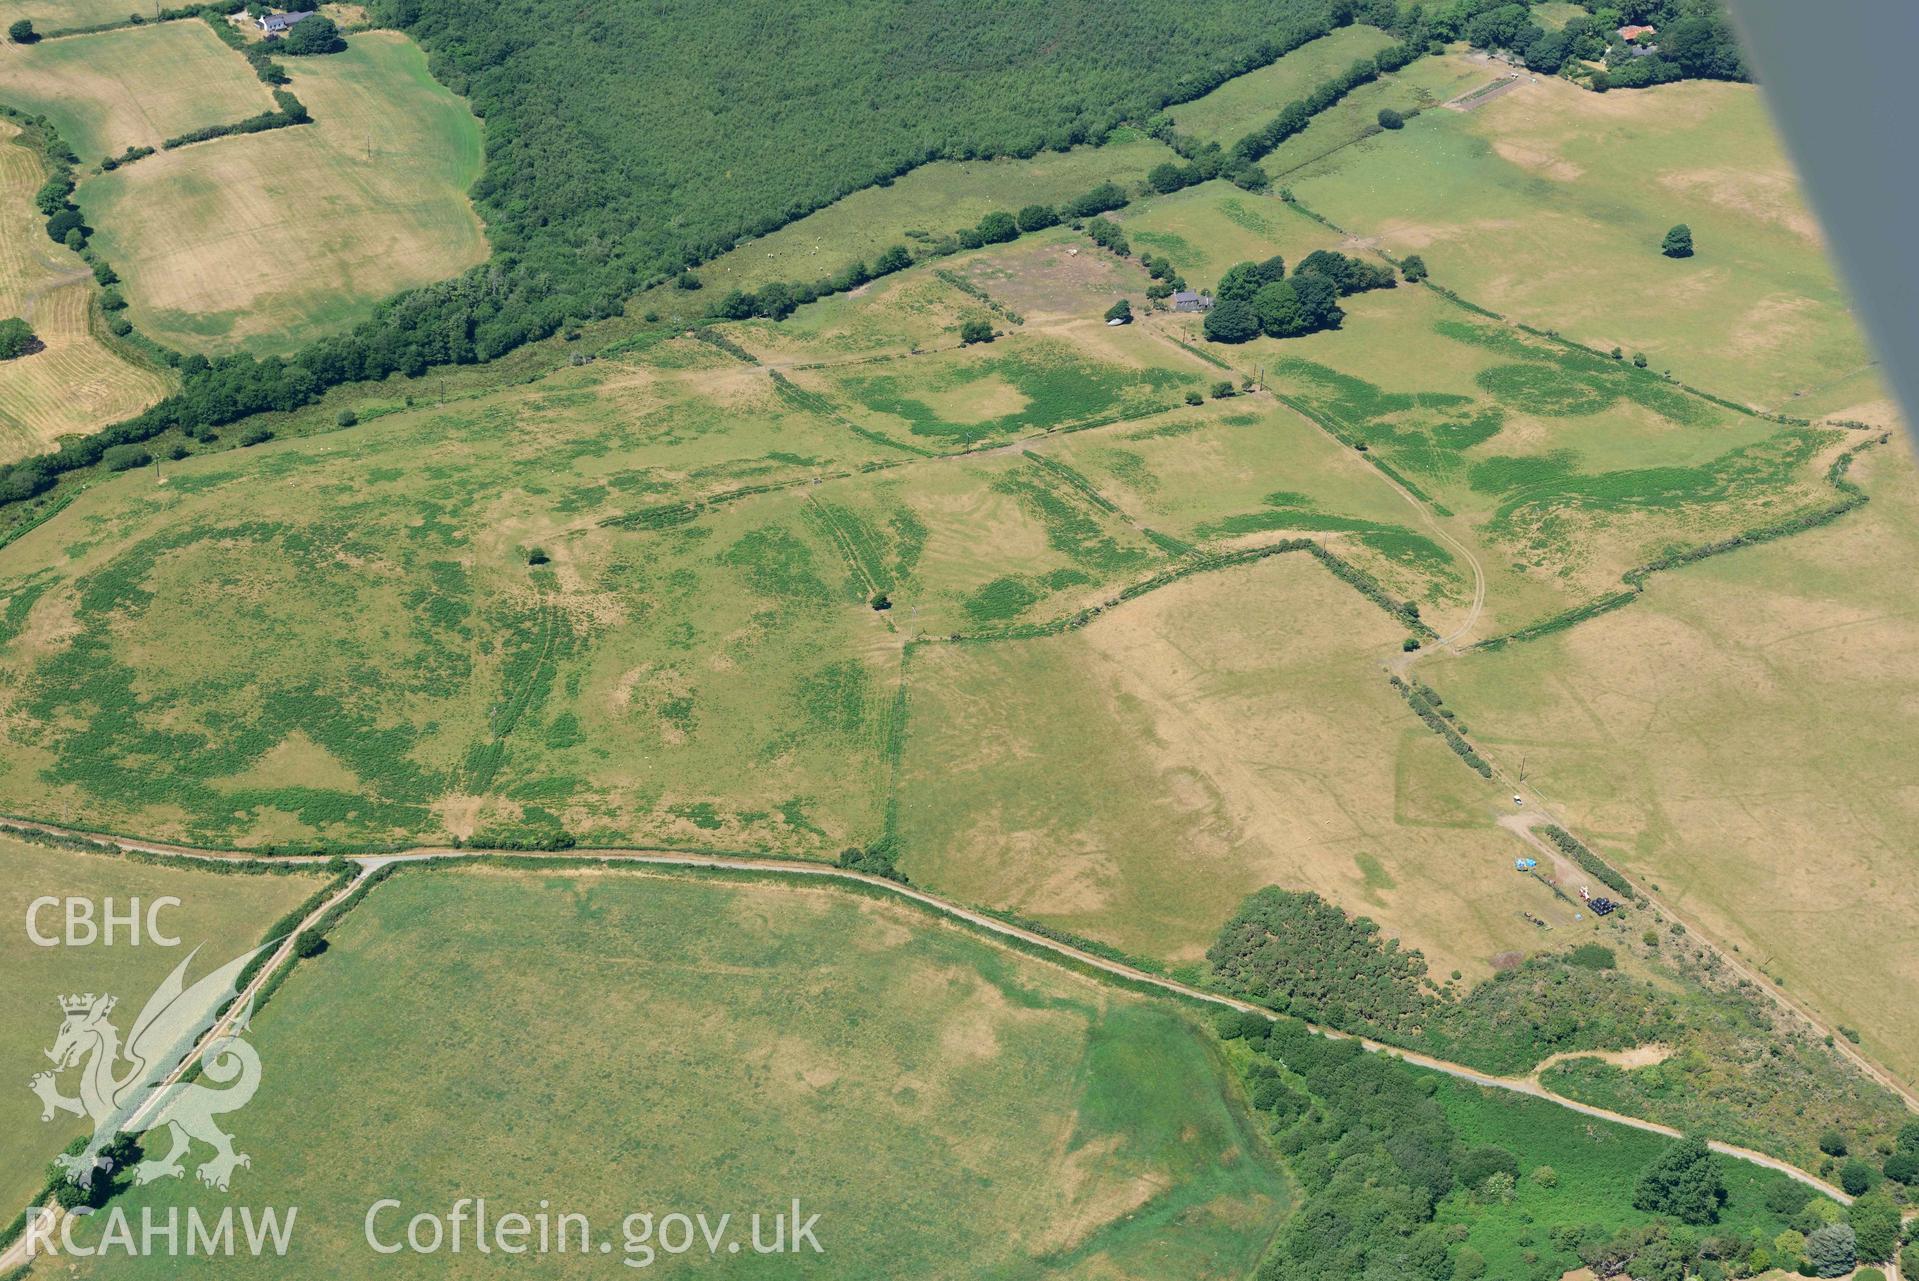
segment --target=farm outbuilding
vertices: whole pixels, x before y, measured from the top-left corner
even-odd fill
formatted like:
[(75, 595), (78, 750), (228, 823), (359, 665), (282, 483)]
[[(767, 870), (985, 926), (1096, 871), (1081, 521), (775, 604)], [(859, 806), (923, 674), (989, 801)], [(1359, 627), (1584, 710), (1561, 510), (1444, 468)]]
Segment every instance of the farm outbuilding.
[(1175, 310), (1181, 312), (1203, 312), (1211, 309), (1214, 301), (1211, 296), (1188, 290), (1174, 292), (1172, 299)]

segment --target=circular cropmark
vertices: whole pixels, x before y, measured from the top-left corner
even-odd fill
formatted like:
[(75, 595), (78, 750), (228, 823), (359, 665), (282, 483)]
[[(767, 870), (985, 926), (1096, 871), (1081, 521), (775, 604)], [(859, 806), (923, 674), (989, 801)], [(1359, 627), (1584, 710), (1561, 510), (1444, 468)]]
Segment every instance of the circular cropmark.
[(1508, 364), (1485, 369), (1477, 377), (1478, 384), (1500, 401), (1526, 412), (1548, 417), (1571, 417), (1595, 414), (1609, 407), (1617, 398), (1615, 394), (1553, 366), (1537, 364)]

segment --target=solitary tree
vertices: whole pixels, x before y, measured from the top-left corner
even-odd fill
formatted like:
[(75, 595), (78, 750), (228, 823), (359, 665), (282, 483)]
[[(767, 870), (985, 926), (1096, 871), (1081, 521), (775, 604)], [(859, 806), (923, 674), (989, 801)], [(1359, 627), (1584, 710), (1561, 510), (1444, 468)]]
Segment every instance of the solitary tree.
[(24, 319), (14, 317), (0, 320), (0, 360), (9, 360), (40, 350), (42, 345), (30, 326)]
[(983, 320), (970, 320), (963, 325), (960, 332), (962, 342), (967, 345), (992, 342), (994, 337), (993, 328), (990, 322)]
[(1417, 282), (1425, 280), (1428, 274), (1427, 267), (1420, 255), (1410, 255), (1401, 263), (1401, 271), (1404, 278), (1409, 282)]
[(1404, 116), (1399, 112), (1391, 108), (1382, 108), (1377, 115), (1377, 122), (1383, 129), (1396, 130), (1403, 128), (1404, 124)]
[(1686, 1224), (1697, 1225), (1715, 1222), (1727, 1195), (1716, 1164), (1704, 1142), (1696, 1138), (1687, 1138), (1666, 1149), (1643, 1173), (1636, 1188), (1633, 1204), (1638, 1209), (1657, 1214), (1668, 1214)]
[(1684, 258), (1692, 256), (1695, 251), (1689, 226), (1683, 223), (1674, 226), (1666, 234), (1662, 246), (1662, 252), (1665, 256), (1673, 258)]
[(1108, 321), (1119, 321), (1123, 323), (1130, 323), (1133, 319), (1133, 315), (1129, 300), (1122, 298), (1117, 301), (1106, 311), (1104, 318)]
[(21, 19), (13, 22), (8, 29), (8, 34), (11, 41), (17, 44), (29, 44), (34, 42), (38, 37), (30, 20), (26, 19)]

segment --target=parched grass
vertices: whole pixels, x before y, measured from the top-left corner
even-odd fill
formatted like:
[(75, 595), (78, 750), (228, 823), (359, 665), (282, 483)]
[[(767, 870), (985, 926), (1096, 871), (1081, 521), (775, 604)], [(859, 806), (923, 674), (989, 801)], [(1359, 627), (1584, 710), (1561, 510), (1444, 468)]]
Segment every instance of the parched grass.
[(1193, 965), (1244, 895), (1268, 883), (1315, 891), (1377, 918), (1388, 933), (1424, 950), (1439, 974), (1456, 967), (1484, 975), (1492, 954), (1535, 942), (1522, 910), (1570, 925), (1570, 918), (1539, 884), (1512, 874), (1509, 849), (1481, 816), (1494, 799), (1405, 708), (1378, 671), (1373, 658), (1404, 634), (1396, 622), (1302, 553), (1185, 578), (1058, 637), (916, 648), (909, 663), (899, 822), (903, 868), (919, 883), (1174, 965)]
[[(166, 866), (25, 842), (0, 834), (0, 901), (9, 927), (0, 933), (0, 960), (8, 979), (0, 988), (0, 1067), (13, 1087), (0, 1092), (0, 1197), (9, 1217), (42, 1188), (47, 1161), (91, 1124), (66, 1114), (43, 1124), (39, 1099), (24, 1087), (29, 1077), (52, 1066), (43, 1053), (54, 1044), (62, 1016), (58, 999), (72, 993), (111, 993), (120, 999), (114, 1021), (124, 1033), (161, 980), (195, 948), (202, 948), (188, 981), (241, 954), (260, 941), (261, 932), (324, 883), (317, 875), (228, 874)], [(132, 946), (122, 924), (113, 946), (43, 948), (32, 943), (26, 929), (29, 904), (45, 896), (63, 901), (38, 913), (41, 934), (64, 936), (64, 901), (70, 897), (92, 900), (96, 924), (104, 925), (105, 900), (111, 897), (116, 914), (124, 916), (138, 898), (142, 918), (140, 943)], [(146, 908), (165, 895), (180, 899), (179, 907), (163, 907), (156, 919), (164, 931), (180, 940), (179, 947), (158, 946), (145, 936)], [(63, 1092), (73, 1095), (77, 1078), (70, 1073), (60, 1081)]]
[[(365, 1208), (383, 1195), (443, 1208), (472, 1191), (472, 1172), (446, 1154), (485, 1151), (488, 1207), (551, 1205), (584, 1214), (621, 1259), (620, 1219), (633, 1211), (733, 1214), (734, 1233), (799, 1197), (825, 1251), (769, 1260), (724, 1251), (706, 1267), (726, 1275), (913, 1276), (1243, 1277), (1253, 1266), (1288, 1196), (1208, 1031), (1188, 1014), (1004, 952), (904, 907), (823, 888), (742, 884), (631, 873), (447, 871), (403, 874), (372, 894), (333, 934), (328, 954), (299, 968), (256, 1024), (264, 1085), (232, 1127), (254, 1164), (235, 1179), (258, 1204), (299, 1204), (299, 1230), (288, 1260), (231, 1261), (240, 1274), (483, 1276), (494, 1262), (475, 1253), (378, 1257), (363, 1240)], [(186, 1179), (128, 1194), (127, 1207), (226, 1204)], [(114, 1276), (172, 1275), (173, 1263), (115, 1259)], [(607, 1256), (547, 1258), (572, 1272), (605, 1271)], [(608, 1066), (608, 1045), (644, 1056), (644, 1070)], [(459, 1045), (424, 1073), (421, 1048)], [(365, 1097), (408, 1099), (405, 1108), (360, 1107)]]
[(125, 20), (134, 12), (128, 0), (0, 0), (0, 25), (8, 25), (23, 17), (33, 22), (37, 31), (43, 34)]
[(375, 302), (404, 288), (448, 278), (487, 257), (485, 233), (465, 194), (482, 168), (482, 128), (462, 101), (431, 77), (420, 49), (394, 32), (368, 32), (355, 35), (344, 53), (296, 61), (291, 88), (309, 108), (315, 124), (239, 136), (166, 152), (82, 183), (77, 199), (97, 230), (95, 244), (125, 278), (131, 318), (143, 333), (188, 351), (286, 353), (364, 317)]
[[(1795, 414), (1794, 395), (1866, 366), (1871, 360), (1754, 87), (1706, 81), (1665, 87), (1658, 94), (1592, 94), (1560, 80), (1528, 82), (1472, 113), (1428, 112), (1395, 134), (1378, 136), (1288, 180), (1304, 202), (1354, 233), (1375, 237), (1394, 255), (1421, 254), (1436, 280), (1480, 304), (1598, 347), (1645, 351), (1654, 367), (1734, 399)], [(1697, 254), (1681, 261), (1663, 257), (1659, 248), (1667, 228), (1681, 221), (1692, 227)]]
[(0, 99), (25, 112), (46, 115), (82, 160), (90, 163), (133, 146), (157, 147), (167, 139), (201, 127), (227, 123), (273, 109), (271, 97), (245, 61), (196, 18), (27, 45), (0, 44)]
[[(976, 224), (988, 211), (1014, 212), (1031, 203), (1060, 204), (1110, 180), (1131, 189), (1154, 165), (1178, 158), (1168, 147), (1133, 130), (1121, 128), (1101, 146), (1041, 153), (1031, 158), (937, 162), (917, 168), (886, 186), (867, 187), (768, 235), (747, 241), (697, 270), (706, 288), (689, 302), (706, 304), (729, 289), (753, 290), (770, 281), (810, 281), (830, 275), (856, 260), (872, 261), (889, 246), (903, 243), (917, 254), (934, 241)], [(668, 313), (689, 303), (670, 284), (642, 295), (636, 306)]]
[[(753, 371), (652, 370), (605, 362), (475, 405), (413, 410), (355, 430), (352, 455), (324, 436), (168, 466), (164, 487), (141, 475), (92, 489), (56, 519), (6, 548), (0, 575), (0, 702), (7, 728), (0, 797), (15, 810), (207, 841), (367, 843), (451, 835), (534, 841), (556, 834), (826, 854), (877, 833), (886, 660), (870, 644), (886, 634), (828, 532), (784, 484), (844, 460), (860, 438), (785, 405)], [(683, 500), (757, 483), (759, 501), (686, 509)], [(534, 546), (549, 551), (548, 566), (526, 564)]]
[(884, 590), (892, 597), (896, 619), (910, 635), (992, 632), (1011, 624), (1043, 622), (1107, 598), (1127, 582), (1143, 578), (1166, 565), (1169, 553), (1060, 475), (1016, 453), (931, 468), (914, 468), (880, 481), (840, 482), (814, 490), (813, 507), (834, 528), (872, 590)]
[(98, 289), (79, 257), (47, 239), (32, 198), (46, 177), (34, 154), (15, 141), (21, 131), (14, 125), (0, 120), (0, 318), (17, 316), (29, 321), (46, 350), (0, 364), (0, 463), (45, 451), (63, 434), (86, 432), (130, 416), (165, 395), (168, 377), (123, 355), (101, 334), (94, 302)]
[(1227, 149), (1241, 137), (1266, 124), (1287, 104), (1304, 98), (1361, 59), (1375, 54), (1395, 42), (1387, 32), (1362, 24), (1353, 24), (1301, 45), (1271, 64), (1230, 80), (1199, 99), (1174, 107), (1168, 112), (1178, 130), (1202, 142), (1216, 142)]
[(1895, 445), (1862, 455), (1853, 472), (1873, 501), (1835, 524), (1653, 577), (1634, 605), (1552, 636), (1436, 668), (1430, 677), (1502, 757), (1525, 752), (1535, 784), (1607, 859), (1660, 890), (1678, 909), (1837, 1022), (1861, 1030), (1866, 1049), (1910, 1081), (1919, 1073), (1919, 1051), (1909, 1016), (1919, 976), (1904, 924), (1915, 912), (1910, 790), (1885, 765), (1914, 755), (1905, 663), (1915, 641), (1913, 611), (1895, 570), (1919, 548), (1919, 490), (1909, 458)]

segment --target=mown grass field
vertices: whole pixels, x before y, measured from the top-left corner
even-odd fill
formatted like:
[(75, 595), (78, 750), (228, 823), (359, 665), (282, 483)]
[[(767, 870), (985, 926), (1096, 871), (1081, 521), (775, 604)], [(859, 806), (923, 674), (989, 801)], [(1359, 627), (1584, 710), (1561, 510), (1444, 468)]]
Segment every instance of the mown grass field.
[[(748, 1215), (801, 1199), (825, 1252), (757, 1259), (748, 1249), (700, 1265), (726, 1275), (1239, 1277), (1251, 1268), (1288, 1199), (1209, 1032), (1191, 1016), (1009, 954), (902, 907), (827, 889), (682, 880), (622, 873), (405, 873), (370, 896), (332, 937), (329, 952), (298, 970), (255, 1024), (265, 1083), (232, 1128), (253, 1161), (234, 1186), (249, 1203), (300, 1205), (296, 1246), (286, 1261), (228, 1261), (235, 1274), (483, 1276), (498, 1262), (476, 1254), (376, 1257), (363, 1241), (365, 1207), (388, 1195), (425, 1209), (483, 1189), (491, 1206), (550, 1204), (586, 1214), (619, 1251), (621, 1216), (636, 1211)], [(126, 1206), (227, 1203), (184, 1180), (130, 1193)], [(607, 1256), (544, 1258), (557, 1275), (605, 1275)], [(100, 1269), (115, 1276), (171, 1275), (172, 1262), (148, 1258)]]
[[(51, 1067), (44, 1052), (53, 1046), (63, 1017), (58, 998), (82, 992), (113, 993), (120, 1003), (112, 1021), (126, 1034), (150, 994), (193, 949), (202, 948), (188, 982), (257, 945), (264, 930), (324, 883), (320, 877), (303, 874), (233, 874), (155, 866), (107, 856), (48, 847), (0, 835), (0, 901), (8, 927), (0, 933), (0, 960), (8, 979), (0, 988), (0, 1069), (9, 1085), (0, 1095), (0, 1200), (11, 1218), (44, 1184), (47, 1163), (73, 1138), (89, 1131), (91, 1122), (63, 1114), (43, 1124), (39, 1099), (25, 1087), (30, 1077)], [(96, 923), (104, 927), (105, 899), (112, 897), (116, 913), (125, 916), (134, 897), (142, 900), (140, 945), (131, 945), (122, 925), (113, 945), (39, 947), (30, 940), (26, 927), (29, 904), (44, 897), (92, 899)], [(181, 944), (177, 947), (155, 946), (145, 935), (145, 908), (163, 895), (177, 897), (180, 905), (161, 909), (157, 923)], [(64, 905), (41, 910), (36, 921), (42, 936), (64, 937)], [(77, 1074), (69, 1073), (59, 1081), (64, 1094), (76, 1094)]]
[(1512, 873), (1510, 847), (1490, 822), (1499, 799), (1415, 719), (1376, 666), (1375, 656), (1395, 645), (1403, 629), (1306, 555), (1294, 552), (1244, 567), (1197, 575), (1116, 608), (1082, 629), (1047, 638), (919, 648), (909, 660), (899, 822), (904, 867), (914, 880), (964, 900), (1006, 908), (1127, 950), (1182, 965), (1195, 963), (1243, 896), (1267, 883), (1314, 890), (1380, 921), (1388, 933), (1425, 952), (1439, 976), (1456, 967), (1483, 975), (1494, 952), (1541, 945), (1520, 911), (1570, 920), (1543, 888)]
[(0, 44), (0, 98), (18, 109), (48, 116), (69, 146), (88, 164), (133, 146), (157, 147), (165, 140), (197, 128), (235, 121), (274, 108), (270, 95), (243, 60), (199, 20), (190, 19), (26, 45)]
[(83, 432), (126, 418), (160, 398), (168, 389), (169, 379), (156, 370), (134, 362), (110, 345), (94, 307), (97, 285), (78, 256), (48, 240), (32, 198), (46, 177), (34, 154), (16, 142), (18, 127), (0, 120), (0, 319), (17, 316), (27, 320), (46, 347), (42, 352), (0, 363), (0, 464), (46, 450), (63, 434)]
[[(464, 103), (430, 77), (420, 49), (393, 32), (366, 32), (353, 37), (345, 53), (293, 61), (291, 88), (309, 108), (315, 124), (217, 140), (158, 155), (81, 184), (78, 200), (97, 232), (94, 243), (124, 277), (130, 317), (143, 333), (187, 351), (285, 353), (352, 324), (378, 301), (402, 289), (454, 276), (488, 255), (484, 229), (464, 194), (482, 170), (482, 129)], [(244, 72), (246, 64), (216, 44)]]
[(33, 22), (40, 34), (125, 20), (134, 11), (127, 0), (0, 0), (0, 24), (9, 24), (22, 17)]
[(1180, 132), (1199, 140), (1229, 148), (1240, 138), (1264, 125), (1289, 103), (1304, 98), (1362, 58), (1371, 56), (1394, 43), (1391, 34), (1374, 27), (1354, 23), (1300, 46), (1269, 65), (1230, 80), (1199, 99), (1172, 108), (1167, 112)]
[[(1287, 180), (1302, 201), (1356, 234), (1372, 237), (1393, 254), (1421, 253), (1436, 280), (1481, 304), (1598, 347), (1645, 351), (1653, 366), (1731, 398), (1798, 415), (1794, 399), (1867, 365), (1871, 360), (1754, 87), (1707, 82), (1665, 86), (1655, 93), (1594, 94), (1562, 81), (1527, 82), (1473, 112), (1427, 112), (1397, 133), (1379, 135)], [(1692, 227), (1697, 253), (1690, 259), (1666, 259), (1659, 250), (1667, 228), (1682, 221)]]
[(1658, 887), (1676, 908), (1786, 983), (1787, 989), (1863, 1035), (1865, 1048), (1909, 1081), (1919, 1078), (1919, 1047), (1909, 1013), (1919, 970), (1905, 925), (1917, 909), (1911, 831), (1916, 799), (1899, 763), (1914, 756), (1909, 672), (1904, 661), (1915, 645), (1915, 614), (1892, 569), (1919, 551), (1919, 479), (1898, 437), (1855, 464), (1872, 502), (1831, 526), (1654, 577), (1635, 605), (1554, 636), (1431, 668), (1429, 678), (1502, 756), (1526, 755), (1534, 785), (1615, 860)]
[(824, 277), (857, 260), (872, 261), (889, 246), (902, 243), (913, 249), (976, 224), (983, 215), (998, 210), (1013, 212), (1030, 203), (1061, 204), (1107, 181), (1135, 187), (1156, 164), (1178, 158), (1168, 147), (1131, 129), (1120, 129), (1102, 146), (1041, 153), (1031, 158), (936, 162), (916, 168), (886, 186), (868, 187), (763, 237), (749, 240), (697, 269), (706, 289), (689, 297), (669, 285), (644, 293), (636, 307), (657, 309), (662, 315), (695, 315), (729, 289), (753, 290), (770, 281), (809, 281)]

